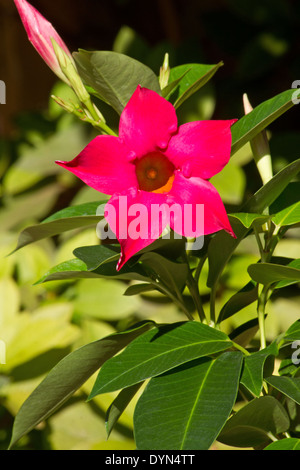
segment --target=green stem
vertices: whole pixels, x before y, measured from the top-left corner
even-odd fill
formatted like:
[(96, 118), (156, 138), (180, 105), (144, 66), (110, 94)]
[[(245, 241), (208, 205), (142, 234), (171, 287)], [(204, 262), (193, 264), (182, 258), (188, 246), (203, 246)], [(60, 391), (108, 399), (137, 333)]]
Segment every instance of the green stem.
[(268, 297), (269, 285), (264, 285), (258, 299), (258, 308), (257, 306), (258, 319), (260, 334), (260, 339), (261, 349), (267, 348), (266, 347), (266, 342), (265, 321), (265, 307), (268, 299), (266, 298)]
[(199, 316), (200, 321), (202, 322), (206, 322), (206, 318), (205, 313), (203, 307), (198, 284), (193, 276), (191, 270), (187, 254), (184, 250), (183, 259), (186, 264), (187, 264), (188, 268), (188, 275), (186, 284), (192, 297)]
[(215, 305), (217, 290), (217, 286), (215, 283), (211, 289), (210, 298), (210, 324), (213, 325), (216, 323)]
[(187, 286), (193, 299), (201, 322), (205, 322), (206, 318), (201, 299), (198, 287), (192, 274), (189, 271), (189, 275), (187, 281)]
[(87, 110), (91, 116), (92, 119), (91, 122), (94, 126), (100, 129), (109, 135), (116, 136), (116, 133), (109, 128), (101, 117), (98, 115), (96, 110), (91, 100), (90, 99), (86, 99), (83, 103)]
[(155, 287), (172, 300), (185, 314), (190, 321), (194, 321), (194, 319), (192, 315), (186, 307), (183, 301), (179, 299), (168, 290), (164, 285), (160, 284), (154, 283)]
[(202, 269), (207, 258), (207, 254), (200, 259), (195, 272), (194, 277), (196, 283), (198, 284)]
[(239, 344), (232, 341), (232, 343), (234, 347), (242, 352), (247, 356), (252, 355), (248, 352), (250, 351), (248, 351), (240, 345)]

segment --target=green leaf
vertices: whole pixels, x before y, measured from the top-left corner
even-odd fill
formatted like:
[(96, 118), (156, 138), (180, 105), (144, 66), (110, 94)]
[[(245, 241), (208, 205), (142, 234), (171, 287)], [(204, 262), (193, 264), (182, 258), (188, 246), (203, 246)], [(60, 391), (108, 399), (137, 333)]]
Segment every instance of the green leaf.
[(272, 219), (273, 223), (279, 227), (292, 225), (296, 224), (300, 222), (300, 202), (296, 202), (296, 203), (288, 207), (283, 210), (272, 216)]
[(264, 396), (251, 401), (233, 415), (227, 422), (217, 440), (229, 446), (240, 447), (254, 447), (266, 444), (270, 439), (270, 433), (275, 436), (288, 430), (290, 424), (288, 416), (281, 403), (271, 396)]
[[(53, 214), (43, 221), (42, 223), (48, 223), (68, 218), (79, 217), (84, 217), (95, 216), (95, 215), (103, 217), (104, 213), (103, 205), (108, 201), (97, 201), (93, 202), (89, 202), (82, 204), (74, 206), (70, 206), (59, 211)], [(99, 211), (98, 209), (101, 205), (101, 210)]]
[[(226, 232), (222, 231), (218, 232), (215, 237), (211, 240), (208, 250), (209, 268), (209, 273), (207, 283), (208, 287), (212, 287), (216, 285), (224, 269), (232, 255), (242, 239), (246, 237), (250, 229), (245, 227), (238, 219), (232, 221), (232, 226), (237, 238), (235, 239)], [(283, 191), (289, 183), (300, 171), (300, 159), (291, 163), (279, 172), (266, 184), (255, 193), (242, 207), (242, 212), (258, 213), (262, 212), (265, 208), (269, 207)]]
[(263, 449), (265, 450), (300, 450), (300, 439), (294, 438), (287, 438), (285, 439), (279, 440), (272, 443)]
[(24, 403), (17, 415), (14, 424), (10, 447), (13, 447), (18, 440), (33, 429), (37, 424), (46, 419), (64, 403), (74, 392), (80, 388), (93, 373), (99, 369), (104, 362), (117, 353), (138, 336), (143, 334), (155, 324), (153, 322), (147, 321), (133, 326), (129, 329), (120, 333), (116, 333), (84, 346), (76, 350), (68, 355), (57, 364)]
[[(275, 286), (276, 289), (285, 287), (299, 282), (298, 280), (280, 280)], [(287, 264), (287, 267), (295, 268), (300, 270), (300, 259), (296, 259)]]
[(232, 126), (232, 155), (235, 153), (244, 145), (268, 126), (285, 112), (294, 106), (293, 99), (295, 96), (295, 89), (289, 89), (262, 103), (258, 106), (254, 108), (252, 112), (244, 116)]
[(278, 355), (278, 348), (276, 343), (272, 343), (267, 347), (262, 350), (255, 352), (250, 355), (245, 357), (243, 371), (241, 379), (241, 383), (253, 394), (258, 397), (262, 391), (263, 381), (263, 370), (266, 359), (271, 355), (276, 356)]
[(130, 387), (123, 389), (118, 395), (115, 399), (110, 406), (107, 411), (105, 420), (106, 424), (107, 438), (109, 437), (115, 425), (122, 414), (132, 399), (139, 389), (143, 383), (139, 383)]
[(113, 261), (118, 261), (120, 254), (120, 247), (115, 247), (111, 245), (96, 245), (94, 246), (88, 246), (76, 248), (73, 252), (74, 256), (82, 261), (86, 264), (88, 271), (92, 271), (96, 269), (105, 263)]
[(254, 318), (248, 321), (247, 321), (236, 328), (231, 332), (229, 336), (231, 340), (238, 344), (242, 346), (247, 347), (259, 329), (258, 320), (257, 318)]
[(124, 293), (125, 296), (131, 296), (136, 295), (155, 290), (155, 286), (154, 286), (150, 284), (142, 283), (144, 284), (136, 284), (128, 287)]
[(277, 199), (271, 204), (270, 209), (270, 214), (274, 215), (286, 209), (294, 204), (299, 202), (300, 186), (300, 181), (291, 181)]
[(292, 324), (288, 329), (285, 334), (283, 339), (286, 341), (296, 341), (300, 340), (300, 320), (298, 320)]
[(257, 287), (250, 281), (245, 287), (231, 297), (222, 308), (219, 315), (218, 320), (219, 323), (225, 320), (241, 310), (252, 303), (257, 300)]
[(140, 341), (138, 339), (129, 347), (117, 357), (110, 360), (102, 367), (97, 378), (90, 396), (92, 398), (99, 394), (122, 389), (140, 382), (150, 377), (153, 377), (177, 366), (193, 359), (228, 349), (232, 344), (227, 335), (206, 325), (194, 322), (182, 322), (158, 327), (144, 336)]
[(116, 262), (108, 262), (103, 264), (93, 271), (89, 271), (85, 263), (78, 259), (73, 259), (62, 263), (50, 269), (36, 284), (52, 281), (60, 281), (78, 279), (111, 278), (123, 280), (135, 280), (147, 282), (152, 282), (143, 269), (141, 265), (136, 264), (131, 268), (129, 263), (123, 267), (119, 272), (116, 268), (117, 264)]
[(94, 52), (79, 50), (79, 52), (73, 54), (80, 74), (84, 82), (91, 87), (97, 92), (97, 96), (113, 107), (118, 114), (121, 114), (138, 85), (155, 91), (161, 94), (158, 78), (150, 68), (138, 61), (132, 58), (120, 53), (108, 51), (94, 51)]
[(267, 183), (263, 186), (243, 205), (242, 210), (244, 212), (261, 213), (265, 209), (271, 205), (280, 195), (288, 185), (293, 178), (297, 176), (300, 171), (300, 158), (291, 163), (281, 170)]
[(273, 387), (296, 402), (300, 406), (300, 377), (296, 378), (280, 376), (272, 376), (265, 379), (269, 384)]
[(184, 70), (181, 75), (174, 79), (171, 78), (171, 72), (174, 76), (176, 75), (178, 75), (174, 73), (176, 67), (172, 69), (171, 68), (169, 81), (168, 85), (161, 90), (162, 96), (166, 99), (168, 99), (172, 93), (178, 86), (180, 82), (189, 71), (190, 69), (191, 71), (191, 67), (184, 68)]
[(279, 281), (287, 279), (287, 280), (291, 280), (296, 282), (300, 281), (300, 269), (294, 268), (289, 266), (285, 266), (277, 264), (267, 263), (256, 263), (258, 264), (253, 264), (248, 267), (248, 272), (252, 279), (257, 282), (265, 285), (272, 284)]
[(165, 285), (173, 292), (180, 296), (181, 292), (185, 285), (188, 274), (188, 268), (187, 264), (171, 261), (157, 253), (153, 252), (149, 252), (141, 255), (140, 262), (144, 265), (151, 269), (157, 280), (161, 282)]
[(254, 222), (257, 226), (259, 224), (263, 224), (268, 220), (270, 219), (270, 216), (260, 214), (239, 212), (241, 213), (235, 213), (229, 214), (229, 219), (235, 218), (239, 220), (243, 225), (245, 227), (249, 229), (250, 228), (254, 225)]
[(207, 450), (212, 445), (230, 414), (236, 398), (242, 362), (242, 354), (235, 352), (227, 352), (215, 359), (203, 358), (188, 363), (151, 380), (138, 402), (134, 414), (134, 430), (138, 450)]
[(207, 281), (207, 286), (211, 288), (216, 285), (224, 269), (238, 245), (248, 232), (248, 230), (243, 226), (239, 220), (232, 220), (231, 226), (237, 238), (234, 238), (225, 231), (218, 232), (211, 240), (208, 247), (208, 251), (209, 271)]
[(96, 224), (103, 218), (102, 214), (96, 215), (98, 206), (104, 202), (98, 202), (86, 203), (81, 205), (68, 207), (49, 217), (39, 224), (28, 227), (21, 232), (15, 251), (27, 245), (40, 240), (60, 234), (67, 231)]
[[(175, 67), (171, 69), (169, 78), (170, 84), (168, 87), (173, 86), (173, 91), (169, 94), (168, 98), (173, 104), (176, 109), (186, 100), (195, 93), (211, 79), (217, 71), (223, 64), (223, 62), (214, 65), (194, 64), (186, 64)], [(174, 87), (174, 82), (176, 83), (176, 87)]]

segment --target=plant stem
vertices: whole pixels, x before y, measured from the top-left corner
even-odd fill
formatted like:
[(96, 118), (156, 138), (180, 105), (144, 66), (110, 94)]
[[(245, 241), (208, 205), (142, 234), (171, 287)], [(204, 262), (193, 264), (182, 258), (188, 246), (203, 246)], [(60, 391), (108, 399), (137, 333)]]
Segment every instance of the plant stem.
[(195, 272), (194, 277), (195, 280), (197, 284), (198, 284), (202, 269), (207, 258), (207, 254), (200, 259)]
[(187, 286), (194, 301), (195, 305), (196, 306), (200, 321), (203, 322), (206, 320), (205, 312), (204, 312), (200, 295), (197, 283), (191, 273), (190, 271), (189, 274), (187, 281)]
[(232, 343), (234, 347), (242, 352), (247, 356), (251, 355), (246, 349), (237, 343), (236, 343), (232, 341)]
[(264, 285), (260, 294), (258, 298), (258, 305), (257, 309), (258, 315), (258, 319), (260, 334), (260, 339), (261, 349), (267, 348), (266, 347), (266, 343), (265, 322), (265, 308), (267, 301), (267, 295), (269, 290), (269, 286), (268, 285)]
[(215, 308), (215, 303), (216, 299), (217, 287), (215, 283), (214, 285), (211, 289), (210, 298), (210, 324), (213, 325), (214, 325), (216, 321)]
[(172, 300), (185, 314), (190, 321), (194, 321), (194, 319), (192, 315), (186, 307), (183, 301), (179, 299), (168, 290), (164, 285), (154, 283), (155, 287)]
[(186, 251), (184, 251), (183, 258), (188, 267), (188, 275), (187, 279), (186, 284), (192, 297), (199, 316), (199, 318), (201, 322), (205, 322), (206, 318), (204, 310), (202, 304), (201, 296), (200, 295), (198, 283), (193, 276), (191, 271), (189, 262), (188, 257)]

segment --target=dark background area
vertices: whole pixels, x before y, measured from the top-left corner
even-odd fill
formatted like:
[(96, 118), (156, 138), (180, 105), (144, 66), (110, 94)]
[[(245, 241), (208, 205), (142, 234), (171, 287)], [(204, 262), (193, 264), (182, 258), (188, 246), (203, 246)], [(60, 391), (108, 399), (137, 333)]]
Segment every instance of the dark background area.
[[(32, 4), (52, 23), (72, 51), (79, 49), (111, 50), (116, 36), (122, 26), (127, 25), (137, 32), (141, 41), (139, 47), (132, 51), (131, 55), (147, 63), (158, 73), (165, 52), (169, 52), (171, 66), (191, 62), (216, 63), (223, 59), (225, 65), (214, 78), (217, 95), (217, 106), (214, 117), (227, 118), (231, 116), (239, 117), (243, 114), (241, 94), (247, 92), (254, 106), (280, 92), (290, 88), (294, 80), (300, 79), (300, 2), (296, 0), (218, 0), (211, 1), (191, 0), (153, 0), (149, 3), (136, 0), (62, 0), (55, 2), (48, 0), (32, 0)], [(56, 78), (43, 62), (28, 41), (13, 0), (0, 0), (0, 79), (5, 81), (7, 88), (7, 105), (1, 105), (0, 124), (1, 135), (7, 137), (13, 133), (15, 118), (20, 112), (43, 109), (47, 106), (50, 89)], [(276, 125), (282, 129), (299, 130), (299, 115), (295, 107), (284, 120), (279, 120)]]

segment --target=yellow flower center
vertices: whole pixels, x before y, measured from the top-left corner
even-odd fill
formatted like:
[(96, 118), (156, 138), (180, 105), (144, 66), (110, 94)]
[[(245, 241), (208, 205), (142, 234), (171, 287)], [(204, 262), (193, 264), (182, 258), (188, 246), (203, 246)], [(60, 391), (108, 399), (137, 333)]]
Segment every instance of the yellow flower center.
[(175, 175), (174, 173), (175, 169), (174, 165), (162, 154), (158, 152), (153, 152), (135, 161), (137, 179), (139, 184), (139, 189), (150, 192), (159, 193), (166, 193), (170, 191), (172, 187)]

